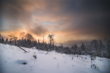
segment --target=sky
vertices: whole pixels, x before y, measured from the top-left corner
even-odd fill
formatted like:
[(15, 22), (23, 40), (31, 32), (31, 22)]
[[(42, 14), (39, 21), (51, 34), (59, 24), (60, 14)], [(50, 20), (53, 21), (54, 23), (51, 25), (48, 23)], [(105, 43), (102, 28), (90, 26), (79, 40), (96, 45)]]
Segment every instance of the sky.
[(110, 28), (110, 10), (109, 6), (110, 4), (109, 0), (0, 0), (0, 32), (6, 32), (25, 31), (33, 33), (36, 35), (41, 37), (44, 36), (44, 37), (48, 35), (49, 34), (53, 34), (57, 43), (62, 43), (77, 40), (83, 40), (102, 39), (109, 39), (110, 37), (109, 26)]

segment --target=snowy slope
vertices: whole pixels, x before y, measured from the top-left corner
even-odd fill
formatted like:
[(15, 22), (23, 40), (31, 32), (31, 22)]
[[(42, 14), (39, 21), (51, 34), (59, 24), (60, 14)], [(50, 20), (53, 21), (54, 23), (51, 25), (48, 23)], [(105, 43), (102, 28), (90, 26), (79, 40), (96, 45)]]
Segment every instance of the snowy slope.
[[(41, 51), (34, 48), (22, 48), (29, 52), (26, 53), (18, 47), (14, 46), (0, 44), (0, 71), (1, 71), (0, 73), (110, 73), (110, 69), (108, 69), (110, 65), (110, 59), (103, 58), (97, 57), (95, 61), (92, 62), (96, 65), (96, 68), (91, 68), (91, 61), (89, 56), (79, 55), (81, 56), (73, 55), (69, 55), (57, 53), (53, 51), (51, 52)], [(37, 58), (36, 60), (33, 56), (34, 54)], [(24, 63), (26, 64), (21, 64)]]

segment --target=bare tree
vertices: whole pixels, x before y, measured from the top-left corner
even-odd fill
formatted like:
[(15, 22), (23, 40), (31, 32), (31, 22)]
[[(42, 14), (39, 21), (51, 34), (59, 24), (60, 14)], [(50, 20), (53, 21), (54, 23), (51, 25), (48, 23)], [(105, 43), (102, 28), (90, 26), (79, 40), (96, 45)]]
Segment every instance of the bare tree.
[(50, 34), (48, 35), (49, 39), (50, 45), (54, 45), (54, 37), (53, 39), (54, 35), (53, 34)]

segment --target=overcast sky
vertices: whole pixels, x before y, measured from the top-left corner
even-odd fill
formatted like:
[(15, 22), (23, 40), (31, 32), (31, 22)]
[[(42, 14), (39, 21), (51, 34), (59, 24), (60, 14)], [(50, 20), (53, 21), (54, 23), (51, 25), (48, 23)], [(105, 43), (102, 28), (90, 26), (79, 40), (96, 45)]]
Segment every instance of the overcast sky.
[(24, 29), (39, 35), (48, 33), (52, 33), (56, 35), (57, 39), (57, 40), (62, 41), (78, 40), (95, 39), (99, 39), (110, 38), (110, 34), (109, 30), (110, 24), (110, 10), (109, 6), (110, 4), (109, 0), (0, 0), (0, 31), (4, 32), (5, 31), (11, 31), (20, 30)]

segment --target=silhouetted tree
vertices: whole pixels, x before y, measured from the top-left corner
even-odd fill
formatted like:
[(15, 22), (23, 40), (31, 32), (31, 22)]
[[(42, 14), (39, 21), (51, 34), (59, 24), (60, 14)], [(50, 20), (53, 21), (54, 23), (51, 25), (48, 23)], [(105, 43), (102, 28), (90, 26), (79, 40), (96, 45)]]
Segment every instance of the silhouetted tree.
[(28, 40), (34, 40), (33, 36), (32, 35), (28, 33), (28, 34), (25, 35), (25, 38)]
[(49, 39), (50, 45), (54, 45), (54, 37), (53, 39), (54, 35), (50, 34), (48, 35)]

